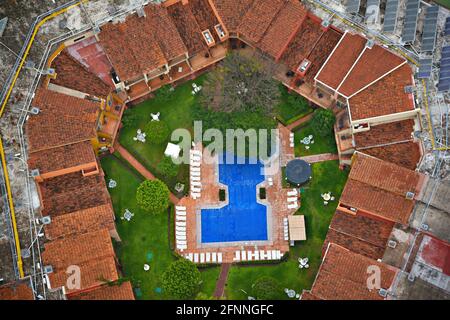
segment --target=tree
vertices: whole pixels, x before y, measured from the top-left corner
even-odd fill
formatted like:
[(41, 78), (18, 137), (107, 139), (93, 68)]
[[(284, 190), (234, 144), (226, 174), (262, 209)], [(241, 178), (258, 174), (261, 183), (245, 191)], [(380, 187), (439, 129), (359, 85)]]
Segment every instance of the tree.
[(237, 53), (230, 53), (215, 70), (209, 73), (203, 85), (203, 89), (200, 95), (200, 100), (204, 107), (217, 111), (230, 113), (239, 111), (260, 112), (266, 115), (272, 115), (275, 107), (279, 99), (279, 91), (277, 82), (272, 77), (275, 66), (273, 62)]
[(169, 135), (169, 129), (165, 122), (161, 121), (150, 121), (146, 126), (145, 128), (146, 138), (155, 143), (158, 144), (165, 142)]
[(175, 164), (172, 159), (171, 157), (164, 157), (159, 163), (157, 166), (158, 171), (165, 177), (169, 177), (170, 178), (177, 176), (179, 168), (179, 165)]
[(167, 269), (162, 276), (162, 287), (165, 292), (171, 297), (178, 299), (188, 299), (194, 297), (198, 291), (201, 278), (200, 273), (195, 264), (188, 260), (184, 259), (180, 259), (172, 263)]
[(166, 102), (170, 97), (174, 89), (172, 86), (168, 85), (165, 85), (163, 86), (155, 92), (155, 99), (160, 102)]
[(282, 293), (282, 291), (277, 281), (273, 278), (266, 276), (257, 279), (253, 286), (253, 292), (257, 299), (262, 300), (277, 300)]
[(136, 197), (138, 205), (143, 209), (148, 212), (155, 213), (159, 213), (168, 207), (169, 203), (169, 190), (167, 186), (162, 181), (158, 180), (146, 180), (140, 184), (137, 190)]
[(320, 108), (315, 111), (311, 120), (311, 125), (314, 132), (320, 136), (326, 136), (332, 132), (334, 126), (335, 120), (335, 116), (332, 111), (328, 109), (324, 109)]

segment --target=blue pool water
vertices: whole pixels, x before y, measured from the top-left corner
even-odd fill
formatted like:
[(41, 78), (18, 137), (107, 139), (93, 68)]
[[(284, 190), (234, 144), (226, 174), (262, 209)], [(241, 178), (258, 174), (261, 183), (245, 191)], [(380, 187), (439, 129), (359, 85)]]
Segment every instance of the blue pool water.
[(267, 207), (257, 203), (256, 186), (264, 180), (261, 163), (253, 164), (237, 164), (235, 160), (235, 164), (219, 164), (219, 181), (228, 186), (229, 200), (229, 204), (221, 209), (201, 209), (201, 233), (202, 243), (226, 242), (247, 241), (258, 241), (267, 240)]

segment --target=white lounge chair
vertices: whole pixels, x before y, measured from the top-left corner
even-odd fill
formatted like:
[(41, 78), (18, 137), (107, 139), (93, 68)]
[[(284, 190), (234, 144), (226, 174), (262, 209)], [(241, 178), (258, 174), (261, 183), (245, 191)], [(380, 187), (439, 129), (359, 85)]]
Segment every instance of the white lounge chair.
[(201, 177), (201, 173), (199, 172), (191, 172), (190, 176), (193, 177)]
[(199, 257), (198, 253), (194, 253), (194, 263), (198, 263), (199, 261)]
[(176, 210), (179, 211), (186, 211), (186, 207), (184, 206), (175, 206)]
[(193, 154), (197, 155), (202, 156), (202, 152), (199, 150), (190, 150), (190, 153)]
[(235, 258), (234, 256), (233, 261), (240, 261), (241, 255), (240, 256), (240, 251), (236, 251), (235, 254)]
[(178, 245), (187, 245), (187, 241), (179, 240), (177, 242)]
[(204, 253), (200, 253), (200, 263), (204, 263), (205, 261), (205, 254)]
[(186, 222), (177, 221), (176, 224), (176, 226), (181, 227), (186, 227)]
[(197, 155), (191, 154), (191, 158), (190, 156), (191, 161), (199, 162), (201, 161), (201, 157)]
[(186, 216), (177, 216), (176, 219), (176, 221), (186, 221)]
[(177, 249), (181, 251), (188, 249), (187, 248), (187, 246), (185, 245), (177, 245)]
[(217, 256), (218, 260), (218, 263), (222, 263), (222, 254), (220, 251)]
[(193, 181), (191, 182), (191, 186), (198, 187), (202, 188), (200, 187), (202, 187), (202, 183), (201, 182)]
[(186, 232), (184, 232), (176, 231), (176, 234), (174, 235), (179, 236), (186, 236)]
[(209, 263), (211, 262), (211, 253), (210, 252), (206, 252), (205, 259), (206, 262)]
[(191, 168), (192, 167), (200, 167), (201, 163), (199, 162), (194, 161), (190, 161)]
[(295, 189), (292, 190), (287, 192), (287, 195), (290, 196), (297, 196), (298, 194), (297, 190)]
[(192, 172), (201, 172), (201, 168), (199, 167), (191, 167), (190, 170)]
[(194, 186), (192, 187), (191, 188), (191, 192), (196, 193), (201, 193), (201, 188)]
[(248, 251), (247, 254), (247, 259), (248, 261), (252, 261), (253, 255), (251, 251)]
[(271, 250), (268, 250), (266, 256), (267, 256), (267, 260), (272, 260), (272, 254)]
[(214, 252), (212, 254), (212, 262), (215, 263), (217, 262), (217, 254), (218, 253)]
[(291, 203), (287, 205), (288, 209), (296, 209), (298, 208), (298, 204), (296, 201), (295, 203)]
[(193, 254), (191, 253), (187, 254), (185, 256), (186, 259), (192, 261), (193, 259)]
[(276, 250), (271, 250), (271, 252), (272, 260), (276, 260), (277, 259), (276, 256), (277, 258), (276, 251)]
[(194, 199), (200, 198), (201, 196), (201, 194), (196, 192), (191, 192), (191, 197)]
[(241, 251), (241, 257), (242, 261), (247, 261), (247, 258), (246, 251)]
[(176, 211), (176, 215), (179, 216), (186, 216), (186, 211)]
[(182, 232), (186, 232), (186, 228), (184, 227), (176, 226), (176, 231)]
[(253, 255), (254, 256), (254, 260), (259, 261), (257, 260), (261, 260), (260, 259), (259, 251), (255, 251)]
[(199, 182), (201, 181), (201, 177), (197, 176), (191, 176), (190, 181), (191, 179), (191, 185), (192, 183), (193, 182)]
[(179, 241), (186, 241), (187, 239), (187, 237), (185, 236), (176, 236), (177, 243)]
[(281, 259), (281, 251), (280, 250), (276, 250), (276, 259), (279, 260)]

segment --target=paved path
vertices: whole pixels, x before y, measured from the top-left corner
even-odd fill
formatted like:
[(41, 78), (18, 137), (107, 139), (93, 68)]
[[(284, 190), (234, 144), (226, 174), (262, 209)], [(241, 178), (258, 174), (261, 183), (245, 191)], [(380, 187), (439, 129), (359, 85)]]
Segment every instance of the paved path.
[(312, 118), (313, 114), (314, 113), (311, 113), (295, 121), (287, 126), (287, 128), (291, 131), (297, 127), (308, 121)]
[[(114, 148), (123, 158), (125, 160), (132, 166), (143, 176), (147, 179), (151, 180), (155, 180), (156, 178), (153, 174), (142, 165), (138, 160), (134, 158), (132, 154), (130, 153), (122, 146), (117, 142), (114, 144)], [(173, 204), (177, 204), (180, 200), (172, 193), (170, 193), (170, 200)]]
[(214, 298), (220, 298), (223, 296), (224, 292), (225, 284), (226, 284), (229, 271), (231, 264), (229, 263), (225, 263), (221, 265), (221, 270), (218, 281), (217, 281), (215, 290), (213, 294)]
[(322, 154), (314, 155), (301, 157), (298, 159), (301, 159), (306, 161), (309, 163), (314, 163), (327, 161), (334, 160), (339, 160), (339, 158), (338, 154), (329, 153), (326, 153)]

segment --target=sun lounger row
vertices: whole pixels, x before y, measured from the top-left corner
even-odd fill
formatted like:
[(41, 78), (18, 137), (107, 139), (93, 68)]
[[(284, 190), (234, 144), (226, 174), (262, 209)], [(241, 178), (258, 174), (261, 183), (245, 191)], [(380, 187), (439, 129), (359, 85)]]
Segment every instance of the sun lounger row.
[(284, 240), (289, 240), (289, 234), (288, 223), (288, 219), (286, 216), (283, 220), (284, 237)]
[(250, 261), (271, 260), (280, 260), (282, 256), (281, 251), (279, 250), (266, 250), (268, 251), (262, 250), (256, 251), (235, 251), (235, 255), (233, 259), (233, 261)]
[(187, 217), (186, 216), (186, 207), (182, 206), (175, 206), (175, 232), (176, 246), (178, 250), (183, 251), (188, 248), (187, 247), (186, 224)]
[(189, 260), (195, 263), (222, 263), (223, 256), (221, 252), (207, 252), (205, 253), (193, 253), (185, 254), (184, 257)]
[(197, 150), (191, 150), (190, 153), (190, 174), (191, 196), (194, 200), (201, 197), (201, 191), (202, 187), (201, 180), (201, 164), (202, 156), (201, 151)]

